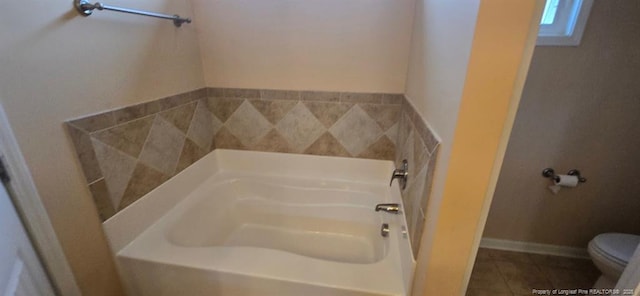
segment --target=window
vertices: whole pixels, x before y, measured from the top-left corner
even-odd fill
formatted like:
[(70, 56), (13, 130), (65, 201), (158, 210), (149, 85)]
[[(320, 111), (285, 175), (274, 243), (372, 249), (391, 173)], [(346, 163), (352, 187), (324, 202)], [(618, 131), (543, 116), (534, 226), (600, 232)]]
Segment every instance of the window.
[(593, 1), (594, 0), (547, 0), (542, 17), (537, 41), (537, 45), (550, 46), (575, 46), (579, 45)]

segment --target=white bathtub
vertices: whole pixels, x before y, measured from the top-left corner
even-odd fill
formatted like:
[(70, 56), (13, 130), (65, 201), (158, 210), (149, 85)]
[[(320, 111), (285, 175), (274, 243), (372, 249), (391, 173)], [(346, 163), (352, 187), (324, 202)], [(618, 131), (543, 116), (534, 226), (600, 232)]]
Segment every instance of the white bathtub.
[[(389, 161), (226, 150), (218, 149), (105, 222), (105, 229), (129, 295), (407, 295), (415, 263), (411, 256), (410, 243), (402, 231), (405, 216), (373, 211), (377, 203), (401, 203), (398, 185), (387, 186), (394, 165)], [(388, 237), (381, 237), (380, 230), (382, 223), (388, 223), (391, 230)]]

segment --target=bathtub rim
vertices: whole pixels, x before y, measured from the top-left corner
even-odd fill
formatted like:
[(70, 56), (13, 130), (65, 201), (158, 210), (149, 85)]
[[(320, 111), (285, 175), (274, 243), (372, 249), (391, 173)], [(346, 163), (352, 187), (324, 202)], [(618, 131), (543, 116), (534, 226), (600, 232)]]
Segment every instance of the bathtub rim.
[[(352, 181), (358, 183), (371, 183), (388, 182), (387, 172), (391, 172), (395, 169), (392, 161), (325, 156), (222, 149), (215, 149), (192, 165), (148, 193), (104, 222), (103, 227), (112, 252), (116, 254), (180, 202), (201, 183), (225, 171), (255, 172), (256, 168), (265, 173), (269, 170), (274, 171), (268, 166), (277, 164), (280, 171), (274, 175), (289, 176), (298, 176), (302, 173), (307, 173), (310, 177), (317, 176), (328, 180), (345, 181)], [(323, 167), (321, 175), (317, 168), (311, 169), (309, 163), (321, 163)], [(400, 190), (395, 181), (392, 185), (392, 193)], [(266, 165), (257, 166), (261, 159), (268, 159)], [(290, 162), (286, 168), (282, 166), (285, 157)], [(358, 180), (354, 180), (354, 175), (363, 177)], [(328, 173), (331, 177), (325, 178)]]
[[(368, 184), (387, 184), (389, 175), (395, 168), (393, 161), (338, 157), (267, 152), (216, 149), (205, 156), (192, 165), (153, 190), (103, 223), (104, 230), (111, 250), (114, 257), (141, 234), (154, 224), (188, 196), (200, 184), (220, 176), (220, 173), (235, 171), (244, 172), (260, 171), (264, 174), (270, 166), (279, 168), (280, 172), (275, 175), (296, 177), (303, 173), (311, 177), (316, 176), (328, 180), (345, 181)], [(416, 264), (409, 240), (403, 235), (398, 232), (395, 236), (400, 255), (399, 262), (406, 293), (410, 293)], [(398, 182), (393, 182), (390, 190), (394, 200), (403, 203)], [(408, 225), (404, 214), (401, 225)], [(267, 159), (266, 163), (256, 166), (257, 162), (263, 161)], [(315, 165), (319, 163), (322, 171)], [(284, 169), (282, 162), (286, 162)], [(358, 175), (358, 179), (353, 178)]]

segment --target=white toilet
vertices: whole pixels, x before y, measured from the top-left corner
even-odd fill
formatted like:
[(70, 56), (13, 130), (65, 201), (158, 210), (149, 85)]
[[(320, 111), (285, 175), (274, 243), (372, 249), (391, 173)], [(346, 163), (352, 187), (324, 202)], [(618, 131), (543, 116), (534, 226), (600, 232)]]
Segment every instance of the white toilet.
[(628, 263), (637, 247), (640, 243), (640, 236), (636, 235), (617, 233), (606, 233), (598, 235), (588, 243), (588, 252), (595, 265), (602, 273), (600, 277), (594, 285), (594, 288), (614, 288), (624, 269)]

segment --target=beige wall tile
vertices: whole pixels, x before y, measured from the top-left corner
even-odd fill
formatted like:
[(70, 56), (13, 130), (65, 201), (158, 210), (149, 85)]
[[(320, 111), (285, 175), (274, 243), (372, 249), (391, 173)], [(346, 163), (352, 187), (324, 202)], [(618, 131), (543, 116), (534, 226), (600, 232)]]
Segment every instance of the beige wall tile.
[(276, 128), (281, 135), (287, 140), (295, 152), (302, 152), (314, 142), (326, 131), (325, 127), (323, 126), (302, 102), (298, 102), (294, 108), (276, 125)]
[(320, 155), (332, 156), (349, 157), (351, 156), (347, 150), (327, 131), (312, 144), (304, 151), (305, 154)]
[(160, 111), (160, 105), (155, 102), (146, 102), (143, 103), (127, 107), (113, 111), (113, 115), (117, 124), (123, 123), (143, 117), (156, 113)]
[(161, 117), (171, 123), (177, 128), (184, 133), (187, 133), (194, 113), (196, 108), (196, 102), (192, 102), (158, 113)]
[(373, 93), (369, 94), (365, 93), (342, 93), (340, 97), (340, 101), (342, 102), (353, 103), (364, 103), (381, 104), (383, 95), (378, 93)]
[(402, 104), (404, 99), (404, 95), (402, 94), (383, 94), (382, 99), (382, 104), (395, 104), (400, 105)]
[(242, 98), (246, 99), (251, 98), (260, 98), (260, 90), (256, 89), (251, 89), (229, 88), (225, 88), (224, 91), (224, 96), (230, 98)]
[(92, 137), (135, 158), (139, 156), (151, 128), (155, 116), (148, 116), (109, 128), (91, 134)]
[(223, 126), (218, 132), (214, 138), (214, 144), (216, 148), (225, 149), (233, 149), (246, 150), (247, 148), (242, 144), (240, 140), (233, 135), (227, 128)]
[(340, 93), (338, 92), (333, 92), (311, 91), (303, 91), (300, 95), (301, 100), (308, 101), (315, 101), (334, 102), (338, 102), (340, 99)]
[(291, 100), (280, 100), (282, 99), (274, 100), (259, 100), (256, 99), (248, 101), (272, 124), (277, 124), (298, 102)]
[(272, 127), (269, 121), (259, 112), (252, 105), (247, 99), (241, 105), (229, 118), (225, 123), (225, 125), (229, 132), (242, 142), (243, 145), (247, 147), (251, 147), (260, 141)]
[(371, 118), (375, 120), (383, 131), (386, 131), (394, 125), (398, 121), (401, 110), (401, 106), (397, 105), (368, 104), (358, 104)]
[(147, 166), (142, 163), (138, 163), (135, 168), (130, 181), (117, 210), (122, 210), (164, 182), (169, 179), (169, 175), (164, 174), (152, 168)]
[(385, 134), (389, 139), (393, 141), (394, 145), (397, 144), (398, 138), (398, 136), (399, 122), (396, 122), (393, 126), (386, 131)]
[(351, 155), (358, 155), (377, 140), (383, 132), (375, 121), (364, 111), (357, 105), (352, 108), (329, 129), (330, 133), (347, 149)]
[(213, 142), (213, 138), (218, 129), (222, 126), (221, 122), (209, 111), (204, 101), (198, 101), (187, 132), (187, 137), (197, 144), (201, 149), (210, 150)]
[(327, 128), (329, 128), (337, 122), (354, 104), (348, 103), (328, 102), (324, 101), (322, 102), (316, 101), (311, 102), (304, 102), (305, 105), (323, 125)]
[[(414, 154), (413, 152), (414, 158), (414, 165), (415, 169), (419, 171), (423, 169), (427, 164), (429, 160), (430, 155), (420, 136), (417, 132), (414, 132), (413, 146)], [(406, 149), (411, 149), (410, 147)]]
[[(364, 103), (353, 111), (354, 103), (338, 102), (341, 93), (331, 92), (205, 88), (152, 101), (110, 112), (87, 117), (73, 122), (90, 130), (101, 129), (91, 134), (99, 142), (102, 159), (125, 155), (132, 156), (116, 163), (125, 162), (123, 173), (107, 165), (110, 174), (104, 182), (112, 197), (116, 211), (138, 198), (137, 194), (129, 195), (127, 203), (120, 202), (127, 189), (138, 192), (136, 180), (130, 180), (135, 169), (146, 171), (140, 164), (168, 177), (182, 170), (214, 148), (239, 149), (368, 158), (393, 160), (396, 154), (395, 142), (398, 136), (401, 105), (401, 96), (392, 94), (364, 94), (350, 93), (343, 96), (354, 102), (368, 102), (386, 99), (387, 105)], [(343, 141), (360, 151), (359, 155), (350, 153), (327, 129), (342, 119), (347, 121), (341, 124), (353, 134), (343, 136)], [(75, 145), (82, 148), (82, 136), (88, 137), (82, 128), (69, 124)], [(103, 173), (96, 158), (95, 171), (91, 178), (99, 179)], [(85, 153), (96, 153), (90, 139), (84, 138), (90, 144)], [(117, 125), (114, 112), (121, 121), (129, 121)], [(83, 165), (89, 165), (90, 161), (82, 160)], [(158, 113), (137, 118), (154, 111)], [(197, 99), (205, 95), (210, 97)]]
[(75, 151), (83, 171), (87, 183), (91, 183), (103, 177), (100, 169), (99, 164), (94, 151), (91, 140), (88, 133), (78, 128), (71, 124), (67, 123), (66, 126), (70, 137), (74, 145)]
[(400, 165), (400, 162), (403, 158), (403, 153), (406, 153), (406, 143), (408, 139), (409, 133), (411, 133), (413, 128), (409, 121), (407, 114), (404, 112), (402, 112), (398, 124), (397, 136), (396, 145), (397, 149), (396, 154), (396, 166)]
[(255, 145), (250, 149), (260, 151), (275, 152), (290, 153), (294, 151), (290, 146), (286, 139), (275, 129), (271, 129), (262, 139), (262, 140)]
[(300, 100), (301, 96), (300, 91), (282, 90), (260, 90), (261, 98), (261, 99), (266, 100)]
[(111, 200), (109, 192), (104, 179), (99, 179), (101, 180), (96, 181), (89, 185), (90, 190), (101, 220), (104, 221), (108, 219), (115, 214), (115, 210)]
[(170, 123), (158, 116), (157, 116), (154, 121), (149, 135), (139, 158), (140, 162), (159, 171), (168, 176), (173, 176), (185, 141), (185, 135)]
[(93, 146), (95, 151), (98, 162), (108, 189), (113, 207), (117, 209), (121, 199), (128, 184), (136, 164), (136, 159), (109, 146), (96, 139), (92, 139)]
[(180, 172), (204, 156), (210, 151), (199, 147), (196, 143), (189, 139), (186, 139), (183, 149), (180, 156), (176, 170), (176, 173)]
[[(427, 145), (424, 142), (426, 137), (436, 140), (433, 134), (419, 116), (416, 116), (417, 112), (402, 98), (403, 103), (402, 107), (398, 106), (397, 122), (392, 126), (393, 132), (388, 134), (394, 135), (395, 143), (395, 155), (394, 159), (398, 168), (403, 159), (407, 159), (409, 166), (409, 172), (407, 189), (402, 191), (403, 202), (406, 208), (407, 221), (409, 229), (409, 234), (414, 254), (416, 258), (420, 247), (420, 239), (424, 225), (424, 217), (431, 192), (433, 177), (433, 172), (437, 150), (434, 150), (433, 156), (429, 153)], [(414, 126), (423, 124), (425, 128), (422, 132), (427, 134), (420, 134), (421, 131)], [(368, 113), (373, 116), (379, 112), (386, 112), (374, 110)], [(413, 119), (421, 121), (414, 124)], [(438, 145), (436, 141), (433, 145)]]
[(110, 127), (116, 124), (115, 118), (112, 112), (107, 111), (107, 112), (97, 114), (84, 117), (79, 119), (75, 119), (67, 122), (70, 124), (83, 130), (87, 132), (91, 132), (99, 130)]
[(435, 151), (433, 155), (429, 158), (429, 161), (427, 165), (427, 170), (426, 181), (424, 190), (425, 194), (425, 198), (423, 198), (421, 204), (421, 208), (424, 213), (427, 213), (427, 207), (430, 195), (431, 195), (433, 183), (433, 178), (435, 170), (436, 161), (437, 157), (436, 158), (437, 151)]
[(364, 151), (357, 156), (363, 158), (375, 159), (386, 160), (393, 160), (395, 157), (395, 145), (387, 136), (383, 135), (377, 141), (372, 144)]
[(219, 119), (223, 122), (226, 122), (228, 119), (244, 101), (244, 99), (232, 98), (209, 97), (207, 102), (209, 103), (207, 105), (211, 113), (212, 113)]
[(210, 87), (208, 88), (207, 89), (207, 96), (210, 97), (217, 97), (219, 98), (224, 97), (224, 88), (216, 88)]

